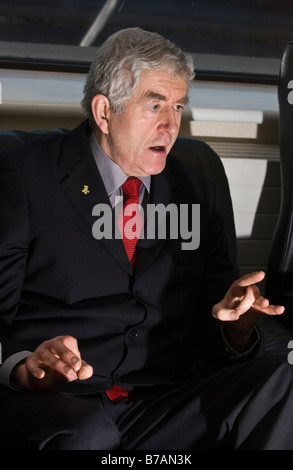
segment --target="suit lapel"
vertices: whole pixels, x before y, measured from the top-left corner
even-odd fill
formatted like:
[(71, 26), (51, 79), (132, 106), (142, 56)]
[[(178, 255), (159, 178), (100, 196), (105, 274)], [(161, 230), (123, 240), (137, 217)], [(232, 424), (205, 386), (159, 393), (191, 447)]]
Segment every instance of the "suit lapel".
[[(168, 170), (167, 167), (162, 173), (154, 176), (152, 175), (150, 204), (153, 206), (149, 215), (147, 223), (149, 222), (155, 205), (161, 204), (166, 208), (172, 201), (178, 184)], [(137, 259), (135, 273), (136, 277), (139, 277), (151, 263), (155, 260), (166, 243), (166, 239), (150, 238), (147, 237), (147, 229), (144, 234), (144, 238), (140, 239), (137, 246)]]
[[(95, 219), (93, 216), (93, 209), (96, 204), (105, 204), (111, 207), (103, 182), (88, 143), (85, 125), (83, 124), (66, 136), (62, 153), (59, 162), (59, 167), (63, 174), (61, 181), (61, 185), (74, 205), (79, 214), (81, 215), (92, 230)], [(102, 244), (109, 252), (129, 273), (132, 269), (126, 254), (122, 239), (107, 239), (103, 238), (97, 242)], [(114, 214), (112, 210), (112, 220), (114, 220)]]

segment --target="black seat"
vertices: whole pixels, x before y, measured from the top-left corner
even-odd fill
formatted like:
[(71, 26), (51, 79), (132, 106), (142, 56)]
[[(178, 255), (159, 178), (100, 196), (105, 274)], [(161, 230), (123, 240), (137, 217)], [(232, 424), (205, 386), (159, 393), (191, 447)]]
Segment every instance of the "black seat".
[(278, 94), (279, 104), (279, 128), (280, 150), (281, 186), (282, 195), (280, 212), (272, 243), (267, 272), (266, 295), (272, 303), (284, 305), (286, 309), (285, 313), (280, 317), (280, 321), (288, 328), (293, 331), (293, 41), (286, 46), (281, 62), (279, 78)]

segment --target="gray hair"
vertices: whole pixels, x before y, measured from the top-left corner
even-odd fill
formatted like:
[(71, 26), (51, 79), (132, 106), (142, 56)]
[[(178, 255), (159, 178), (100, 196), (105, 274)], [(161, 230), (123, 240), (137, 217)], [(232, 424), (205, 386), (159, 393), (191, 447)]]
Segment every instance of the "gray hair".
[(117, 32), (110, 36), (99, 49), (91, 65), (85, 85), (84, 90), (84, 97), (81, 103), (86, 116), (93, 128), (95, 124), (91, 109), (91, 102), (95, 95), (102, 94), (108, 98), (110, 103), (111, 109), (116, 113), (123, 114), (125, 101), (131, 97), (138, 83), (141, 70), (146, 69), (159, 70), (165, 68), (172, 74), (185, 76), (187, 84), (194, 76), (194, 66), (191, 56), (184, 53), (176, 46), (168, 40), (156, 33), (145, 31), (139, 28), (129, 28)]

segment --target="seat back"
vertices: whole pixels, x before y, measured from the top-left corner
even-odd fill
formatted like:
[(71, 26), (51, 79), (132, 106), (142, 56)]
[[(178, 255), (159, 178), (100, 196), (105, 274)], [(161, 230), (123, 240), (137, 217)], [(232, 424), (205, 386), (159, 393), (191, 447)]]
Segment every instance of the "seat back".
[(279, 129), (280, 151), (281, 187), (281, 203), (280, 212), (274, 235), (267, 269), (266, 296), (270, 299), (272, 303), (285, 305), (286, 309), (285, 313), (280, 317), (280, 321), (289, 328), (293, 330), (293, 41), (286, 45), (281, 62), (280, 69), (278, 90), (279, 108)]
[[(231, 262), (237, 263), (237, 253), (235, 229), (233, 209), (228, 182), (223, 165), (219, 156), (204, 142), (190, 138), (178, 137), (171, 151), (172, 155), (190, 165), (203, 174), (211, 181), (215, 184), (218, 189), (220, 195), (225, 223), (226, 233), (229, 241)], [(57, 129), (53, 130), (34, 130), (30, 131), (14, 130), (0, 131), (0, 153), (17, 146), (30, 142), (36, 138), (58, 133), (65, 133), (69, 131), (65, 129)]]
[(233, 207), (231, 197), (229, 185), (223, 164), (217, 153), (213, 151), (211, 147), (204, 142), (191, 138), (178, 137), (171, 151), (172, 154), (180, 160), (188, 164), (203, 174), (206, 178), (214, 183), (220, 195), (222, 210), (225, 222), (226, 236), (229, 241), (230, 253), (230, 259), (232, 263), (237, 264), (237, 248), (235, 226)]

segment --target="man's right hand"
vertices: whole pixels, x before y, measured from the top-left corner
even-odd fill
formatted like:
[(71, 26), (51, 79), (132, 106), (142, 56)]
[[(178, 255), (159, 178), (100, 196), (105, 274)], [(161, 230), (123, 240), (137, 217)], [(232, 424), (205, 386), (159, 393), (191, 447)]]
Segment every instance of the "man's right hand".
[(12, 384), (25, 389), (35, 391), (44, 391), (52, 387), (62, 383), (71, 382), (77, 379), (84, 380), (89, 378), (93, 375), (93, 370), (91, 366), (81, 359), (77, 341), (73, 336), (59, 336), (44, 342), (31, 354), (23, 361), (15, 366), (11, 374), (11, 380)]

